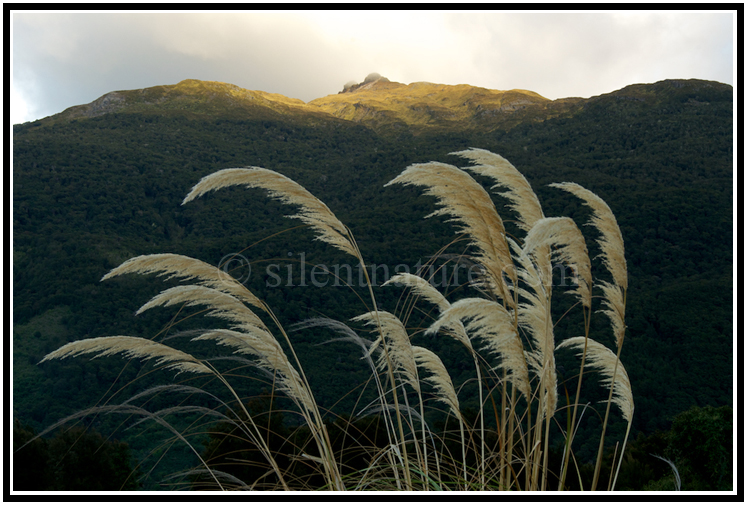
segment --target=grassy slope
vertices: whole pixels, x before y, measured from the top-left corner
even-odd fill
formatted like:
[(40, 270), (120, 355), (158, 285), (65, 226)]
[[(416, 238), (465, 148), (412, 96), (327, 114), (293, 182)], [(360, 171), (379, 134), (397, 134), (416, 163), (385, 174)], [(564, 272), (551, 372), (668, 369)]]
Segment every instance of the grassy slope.
[(464, 85), (453, 86), (420, 82), (407, 85), (397, 83), (376, 81), (351, 92), (332, 95), (314, 100), (308, 104), (338, 117), (381, 128), (400, 123), (415, 131), (423, 131), (427, 129), (472, 128), (494, 122), (493, 129), (500, 124), (504, 126), (516, 112), (529, 108), (546, 119), (546, 106), (550, 101), (533, 92), (522, 90), (500, 91)]
[(157, 111), (161, 114), (210, 114), (227, 118), (248, 119), (283, 120), (293, 123), (312, 124), (337, 118), (358, 123), (386, 132), (404, 128), (415, 132), (475, 129), (509, 128), (525, 121), (543, 120), (569, 111), (580, 99), (566, 99), (551, 101), (531, 91), (521, 90), (498, 91), (466, 85), (446, 85), (421, 82), (406, 85), (380, 79), (349, 92), (326, 96), (306, 103), (282, 95), (244, 89), (226, 83), (192, 80), (185, 80), (175, 85), (157, 86), (145, 89), (110, 92), (89, 104), (72, 107), (55, 116), (45, 119), (45, 124), (118, 112), (136, 113)]

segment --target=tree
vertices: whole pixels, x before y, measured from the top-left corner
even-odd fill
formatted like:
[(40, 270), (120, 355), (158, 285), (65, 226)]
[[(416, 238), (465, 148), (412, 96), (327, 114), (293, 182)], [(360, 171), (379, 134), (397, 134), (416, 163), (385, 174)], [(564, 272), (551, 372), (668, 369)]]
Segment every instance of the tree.
[(701, 407), (694, 407), (678, 415), (674, 418), (669, 437), (667, 452), (669, 457), (674, 460), (682, 479), (684, 490), (733, 490), (733, 440), (732, 435), (733, 423), (732, 406), (724, 406), (717, 408), (711, 406)]
[(96, 431), (89, 431), (79, 426), (60, 429), (54, 437), (47, 439), (36, 437), (33, 429), (17, 421), (14, 425), (14, 454), (13, 461), (14, 471), (13, 486), (14, 490), (35, 491), (60, 490), (91, 491), (118, 490), (134, 490), (138, 488), (137, 473), (133, 473), (129, 447), (126, 443), (108, 440)]

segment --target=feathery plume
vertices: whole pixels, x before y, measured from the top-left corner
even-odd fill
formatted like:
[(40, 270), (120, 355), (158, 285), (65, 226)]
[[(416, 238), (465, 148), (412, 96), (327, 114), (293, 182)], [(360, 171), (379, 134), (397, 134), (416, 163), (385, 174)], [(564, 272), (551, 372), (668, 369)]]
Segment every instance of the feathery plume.
[(513, 303), (503, 276), (507, 275), (512, 281), (516, 281), (516, 274), (505, 236), (505, 228), (488, 193), (470, 175), (454, 166), (437, 162), (422, 164), (415, 164), (408, 167), (398, 176), (389, 182), (385, 186), (397, 183), (408, 185), (426, 186), (425, 194), (436, 197), (441, 208), (427, 216), (452, 216), (450, 220), (461, 224), (456, 233), (468, 234), (472, 244), (479, 252), (475, 258), (486, 270), (492, 290), (509, 304)]
[(601, 246), (603, 262), (612, 275), (615, 283), (625, 291), (627, 287), (627, 271), (624, 245), (621, 232), (613, 213), (607, 204), (596, 194), (575, 183), (564, 182), (566, 183), (553, 183), (548, 186), (562, 189), (573, 194), (584, 201), (593, 211), (589, 224), (597, 228), (602, 236), (597, 242)]
[[(585, 366), (594, 368), (599, 370), (603, 377), (602, 383), (607, 389), (613, 384), (614, 392), (613, 401), (620, 409), (625, 420), (630, 423), (633, 417), (634, 407), (634, 400), (628, 375), (623, 365), (610, 349), (598, 342), (587, 338), (587, 362)], [(572, 337), (559, 344), (557, 349), (572, 347), (580, 350), (579, 357), (584, 349), (585, 337)]]
[(224, 169), (204, 177), (196, 184), (185, 198), (182, 205), (210, 191), (234, 185), (241, 185), (251, 188), (261, 188), (267, 190), (270, 197), (280, 200), (284, 204), (298, 205), (301, 209), (298, 213), (288, 217), (297, 218), (309, 225), (319, 234), (317, 238), (334, 246), (358, 258), (358, 253), (348, 230), (324, 203), (314, 196), (302, 186), (286, 176), (267, 169), (257, 167)]
[(131, 258), (102, 277), (102, 281), (121, 275), (130, 273), (149, 274), (155, 273), (159, 276), (169, 275), (165, 279), (179, 278), (186, 279), (197, 279), (201, 284), (232, 295), (267, 312), (267, 306), (245, 287), (226, 272), (214, 266), (190, 257), (174, 254), (151, 254)]
[(408, 273), (399, 273), (382, 284), (383, 287), (392, 284), (402, 284), (410, 288), (414, 294), (425, 299), (438, 307), (442, 311), (448, 308), (450, 304), (442, 293), (441, 293), (425, 279), (416, 275)]
[(465, 167), (467, 169), (484, 176), (492, 178), (496, 183), (491, 189), (503, 187), (509, 188), (506, 192), (495, 192), (511, 201), (508, 207), (519, 215), (518, 226), (525, 231), (530, 230), (537, 220), (544, 218), (542, 208), (535, 193), (523, 175), (506, 159), (499, 155), (483, 149), (471, 148), (467, 150), (449, 153), (467, 158), (477, 165)]
[(505, 367), (509, 379), (528, 400), (530, 396), (530, 387), (527, 363), (522, 344), (513, 323), (513, 317), (502, 305), (490, 300), (478, 298), (465, 298), (452, 304), (450, 308), (443, 312), (437, 321), (430, 326), (425, 333), (432, 334), (438, 332), (440, 328), (452, 326), (457, 320), (469, 320), (464, 329), (470, 334), (474, 333), (476, 337), (482, 339), (487, 345), (481, 350), (486, 350), (499, 356), (499, 363), (495, 368)]
[[(356, 321), (362, 321), (366, 325), (378, 327), (371, 332), (379, 333), (380, 329), (384, 337), (384, 342), (395, 371), (402, 372), (407, 383), (420, 393), (420, 387), (414, 355), (407, 331), (400, 320), (394, 315), (385, 311), (373, 311), (357, 316), (351, 320)], [(386, 367), (382, 353), (379, 364), (380, 368)], [(379, 343), (378, 338), (373, 347)]]
[(604, 293), (603, 306), (607, 309), (599, 310), (610, 319), (617, 346), (620, 348), (623, 342), (626, 328), (624, 320), (625, 316), (625, 304), (623, 294), (617, 285), (600, 280), (599, 284)]
[(449, 407), (456, 416), (461, 416), (459, 408), (459, 401), (450, 376), (441, 360), (436, 354), (429, 350), (418, 346), (412, 346), (413, 352), (416, 363), (431, 374), (425, 377), (424, 380), (434, 386), (438, 394), (438, 399)]
[[(387, 281), (382, 286), (395, 283), (400, 283), (410, 288), (415, 295), (425, 299), (436, 306), (442, 312), (447, 310), (451, 305), (444, 295), (422, 277), (408, 273), (401, 273), (394, 276)], [(443, 328), (449, 330), (451, 335), (471, 351), (473, 350), (472, 345), (461, 321), (457, 320), (450, 328), (446, 326)]]
[(106, 357), (120, 353), (129, 358), (156, 359), (156, 364), (182, 372), (189, 372), (201, 374), (212, 373), (212, 370), (205, 366), (197, 359), (191, 355), (154, 341), (138, 337), (124, 336), (109, 336), (80, 340), (69, 343), (46, 355), (39, 363), (54, 359), (59, 359), (93, 353), (98, 353), (94, 358)]
[[(543, 405), (545, 414), (554, 413), (557, 403), (557, 380), (554, 351), (555, 347), (553, 327), (550, 311), (548, 307), (550, 286), (543, 283), (541, 269), (536, 267), (526, 250), (520, 250), (518, 245), (512, 241), (512, 246), (516, 253), (516, 257), (520, 265), (518, 272), (520, 277), (528, 286), (532, 287), (533, 291), (518, 287), (518, 293), (526, 301), (519, 304), (518, 320), (519, 326), (529, 334), (533, 347), (526, 355), (530, 369), (534, 370), (539, 378), (544, 378), (546, 386)], [(546, 249), (545, 255), (550, 255), (550, 246), (541, 244), (538, 249)], [(541, 259), (549, 260), (541, 254)]]
[[(592, 279), (591, 268), (585, 240), (574, 221), (567, 217), (554, 217), (539, 219), (528, 232), (523, 250), (531, 255), (545, 257), (552, 247), (556, 247), (553, 254), (557, 260), (571, 267), (578, 277), (578, 284), (576, 289), (570, 292), (576, 294), (585, 307), (591, 308), (591, 291)], [(551, 280), (546, 280), (547, 284), (551, 284)]]
[(212, 340), (219, 344), (235, 348), (235, 353), (248, 354), (257, 357), (258, 365), (272, 374), (279, 373), (281, 389), (308, 411), (313, 412), (316, 405), (306, 388), (299, 374), (289, 361), (285, 353), (279, 344), (270, 333), (246, 333), (229, 330), (212, 330), (192, 339), (193, 341)]
[(603, 263), (612, 275), (614, 283), (600, 282), (604, 295), (604, 305), (608, 309), (601, 311), (609, 317), (616, 341), (618, 347), (622, 346), (625, 333), (625, 295), (627, 288), (627, 270), (624, 246), (622, 235), (614, 215), (607, 204), (599, 196), (575, 183), (555, 183), (550, 185), (567, 191), (582, 199), (593, 211), (589, 224), (597, 228), (602, 235), (597, 241), (601, 248)]
[(267, 328), (260, 318), (239, 300), (233, 296), (212, 288), (199, 285), (184, 285), (174, 287), (163, 291), (141, 307), (135, 314), (139, 314), (154, 307), (161, 306), (167, 307), (172, 305), (185, 303), (187, 306), (206, 305), (212, 309), (207, 315), (224, 319), (234, 322), (237, 328), (245, 331), (252, 332), (258, 330), (269, 332)]

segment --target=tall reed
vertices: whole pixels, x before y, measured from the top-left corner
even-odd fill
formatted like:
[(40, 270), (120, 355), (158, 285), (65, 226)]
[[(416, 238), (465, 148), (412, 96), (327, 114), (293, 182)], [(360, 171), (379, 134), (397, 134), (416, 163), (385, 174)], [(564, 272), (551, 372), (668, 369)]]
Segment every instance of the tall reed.
[[(412, 297), (400, 315), (379, 309), (366, 268), (366, 262), (351, 232), (328, 207), (299, 184), (276, 172), (257, 167), (224, 169), (200, 180), (184, 199), (183, 205), (209, 192), (235, 185), (263, 189), (273, 198), (298, 209), (294, 216), (315, 231), (317, 238), (354, 257), (365, 273), (371, 306), (351, 321), (373, 330), (371, 341), (344, 323), (323, 319), (297, 324), (295, 328), (331, 329), (360, 348), (377, 390), (367, 413), (377, 413), (384, 425), (388, 444), (375, 449), (351, 440), (367, 457), (367, 464), (353, 473), (344, 470), (344, 455), (330, 436), (330, 419), (323, 416), (288, 332), (270, 307), (224, 270), (185, 256), (170, 254), (140, 256), (124, 262), (101, 279), (128, 274), (155, 274), (192, 283), (164, 290), (140, 308), (203, 306), (209, 315), (227, 321), (227, 328), (203, 330), (191, 338), (231, 348), (236, 355), (246, 357), (270, 377), (278, 392), (292, 402), (308, 429), (313, 446), (291, 447), (290, 460), (304, 460), (323, 480), (325, 489), (464, 490), (547, 490), (550, 475), (559, 477), (559, 490), (564, 490), (579, 424), (577, 407), (582, 403), (582, 377), (587, 368), (597, 370), (608, 393), (593, 482), (586, 486), (597, 487), (611, 405), (617, 405), (630, 430), (634, 407), (630, 382), (619, 357), (625, 332), (626, 269), (622, 237), (613, 213), (599, 197), (578, 185), (569, 182), (551, 185), (580, 197), (591, 210), (601, 259), (612, 280), (594, 280), (586, 241), (573, 219), (545, 216), (535, 192), (516, 168), (500, 156), (478, 148), (452, 153), (473, 163), (464, 169), (438, 162), (411, 165), (386, 185), (414, 185), (436, 199), (437, 209), (429, 217), (446, 217), (467, 240), (469, 260), (480, 268), (470, 287), (474, 295), (452, 302), (419, 274), (400, 274), (385, 284), (403, 286)], [(96, 357), (116, 354), (148, 360), (179, 373), (217, 379), (230, 396), (219, 403), (224, 409), (238, 404), (242, 417), (232, 407), (230, 419), (249, 446), (258, 449), (280, 490), (303, 488), (277, 460), (277, 450), (271, 447), (246, 407), (245, 399), (213, 359), (202, 358), (161, 342), (136, 337), (114, 336), (74, 341), (45, 356), (42, 361), (94, 353)], [(462, 369), (474, 369), (479, 405), (476, 427), (465, 419), (461, 406), (461, 392), (437, 353), (411, 341), (421, 333), (432, 335), (444, 334), (460, 343), (471, 359)], [(554, 264), (570, 268), (576, 281), (566, 294), (575, 299), (584, 323), (584, 335), (561, 338), (554, 333)], [(556, 362), (558, 349), (576, 348), (581, 360), (575, 397), (560, 408)], [(428, 424), (435, 406), (431, 399), (446, 407), (459, 426), (459, 456), (449, 456), (445, 436), (439, 434)], [(492, 179), (497, 194), (508, 200), (511, 217), (524, 237), (510, 237), (490, 195), (467, 171)], [(616, 353), (588, 336), (595, 304), (610, 320), (617, 349)], [(437, 308), (439, 313), (426, 328), (408, 329), (408, 315), (419, 299)], [(210, 462), (203, 464), (218, 488), (256, 488), (253, 484), (211, 468)], [(563, 438), (563, 461), (557, 469), (549, 459), (551, 440)], [(162, 415), (124, 404), (109, 409), (154, 418), (166, 424)], [(557, 413), (573, 409), (565, 431), (557, 432)], [(468, 465), (470, 454), (476, 459), (476, 466)], [(596, 287), (602, 296), (592, 297)]]

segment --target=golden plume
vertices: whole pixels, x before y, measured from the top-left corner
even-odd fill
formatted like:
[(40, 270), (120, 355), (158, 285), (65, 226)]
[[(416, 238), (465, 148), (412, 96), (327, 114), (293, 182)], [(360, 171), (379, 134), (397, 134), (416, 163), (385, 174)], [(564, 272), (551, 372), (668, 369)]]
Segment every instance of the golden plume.
[(468, 334), (474, 334), (486, 343), (483, 349), (499, 356), (499, 362), (495, 369), (504, 368), (507, 372), (508, 378), (526, 398), (530, 399), (530, 386), (527, 362), (521, 341), (514, 326), (514, 317), (502, 305), (490, 300), (479, 298), (465, 298), (454, 303), (427, 329), (426, 334), (433, 334), (443, 327), (451, 327), (458, 320), (469, 320), (465, 327)]
[(204, 177), (195, 185), (183, 201), (183, 205), (207, 192), (234, 185), (240, 185), (252, 188), (261, 188), (267, 190), (270, 197), (280, 200), (284, 204), (298, 205), (301, 209), (298, 213), (288, 217), (297, 218), (309, 225), (319, 234), (317, 238), (334, 246), (358, 258), (358, 253), (349, 231), (338, 219), (326, 205), (298, 183), (283, 175), (267, 169), (257, 167), (224, 169)]
[(416, 363), (431, 373), (423, 379), (432, 385), (437, 390), (437, 398), (451, 409), (455, 416), (460, 417), (459, 401), (450, 376), (440, 358), (434, 353), (429, 350), (422, 347), (412, 346), (413, 352)]
[[(420, 393), (420, 384), (418, 379), (417, 368), (409, 336), (401, 321), (394, 315), (385, 311), (373, 311), (357, 316), (351, 320), (356, 321), (362, 321), (367, 325), (379, 327), (371, 331), (384, 337), (384, 345), (391, 360), (395, 371), (402, 372), (407, 383)], [(380, 357), (379, 365), (383, 370), (386, 366), (384, 352)], [(370, 349), (370, 353), (383, 341), (381, 336), (374, 343)]]
[[(541, 256), (545, 259), (553, 246), (557, 247), (552, 251), (555, 258), (573, 269), (578, 281), (577, 288), (570, 293), (577, 295), (584, 306), (590, 309), (591, 305), (591, 290), (592, 280), (591, 267), (585, 240), (574, 221), (567, 217), (554, 217), (539, 219), (529, 231), (526, 237), (523, 250), (534, 257)], [(544, 284), (550, 284), (551, 280), (547, 279)]]
[(152, 255), (143, 255), (129, 259), (102, 277), (102, 281), (117, 276), (130, 273), (168, 275), (166, 279), (178, 278), (199, 280), (201, 284), (232, 295), (267, 312), (267, 306), (245, 287), (226, 272), (216, 267), (196, 259), (182, 255), (170, 254), (154, 254)]
[(297, 370), (293, 367), (279, 344), (269, 332), (259, 332), (247, 333), (220, 329), (206, 332), (192, 339), (192, 341), (213, 340), (219, 344), (235, 348), (235, 353), (248, 354), (257, 357), (259, 366), (272, 374), (278, 374), (280, 378), (280, 385), (283, 391), (310, 413), (314, 413), (316, 405)]
[(623, 239), (621, 232), (615, 217), (608, 205), (599, 196), (575, 183), (555, 183), (550, 185), (567, 191), (582, 199), (593, 211), (589, 224), (597, 228), (601, 235), (597, 241), (602, 251), (601, 255), (603, 263), (610, 272), (613, 278), (613, 284), (604, 281), (600, 283), (604, 293), (606, 310), (602, 311), (610, 318), (617, 345), (620, 347), (623, 343), (625, 331), (625, 296), (627, 288), (627, 269)]
[(478, 253), (475, 259), (486, 269), (490, 288), (509, 305), (514, 304), (503, 275), (507, 275), (511, 281), (516, 281), (516, 274), (507, 242), (504, 226), (488, 193), (470, 175), (456, 167), (438, 162), (432, 162), (423, 164), (415, 164), (408, 167), (398, 176), (389, 182), (385, 186), (397, 183), (408, 185), (426, 186), (425, 194), (436, 197), (441, 208), (426, 217), (445, 215), (453, 217), (450, 221), (458, 222), (462, 225), (456, 232), (466, 234), (471, 240), (471, 245), (477, 248)]
[(248, 331), (261, 330), (265, 332), (270, 332), (260, 318), (239, 300), (233, 296), (212, 288), (198, 285), (183, 285), (167, 289), (154, 297), (140, 308), (135, 314), (139, 314), (154, 307), (161, 306), (166, 307), (177, 304), (184, 304), (188, 306), (205, 305), (212, 309), (205, 315), (233, 321), (240, 330)]
[[(401, 273), (394, 276), (384, 283), (382, 286), (398, 283), (408, 286), (416, 296), (421, 297), (438, 307), (441, 312), (446, 311), (451, 305), (442, 293), (441, 293), (425, 279), (419, 276), (408, 273)], [(443, 327), (449, 330), (450, 334), (472, 352), (472, 345), (469, 338), (466, 333), (462, 322), (457, 320), (452, 327)]]
[(503, 187), (509, 188), (506, 192), (495, 192), (511, 201), (508, 207), (519, 214), (518, 226), (525, 231), (530, 230), (537, 220), (544, 218), (542, 208), (535, 193), (523, 175), (509, 162), (501, 156), (486, 150), (475, 148), (471, 148), (467, 150), (449, 153), (467, 158), (477, 165), (465, 167), (465, 168), (478, 174), (492, 178), (496, 183), (491, 189)]
[(611, 273), (615, 283), (625, 291), (627, 287), (627, 271), (624, 244), (621, 232), (615, 217), (608, 205), (599, 196), (577, 184), (568, 182), (564, 183), (554, 183), (548, 186), (562, 189), (571, 193), (583, 200), (593, 211), (589, 224), (597, 228), (602, 236), (597, 242), (601, 246), (603, 263)]
[(142, 338), (127, 336), (110, 336), (104, 337), (92, 338), (71, 342), (48, 354), (39, 363), (53, 359), (59, 359), (91, 353), (97, 353), (96, 358), (108, 356), (121, 353), (130, 358), (156, 359), (156, 364), (181, 372), (204, 373), (212, 373), (211, 370), (190, 354), (183, 352), (157, 342)]
[[(610, 349), (593, 339), (587, 338), (587, 361), (585, 365), (599, 370), (603, 377), (601, 382), (606, 388), (610, 388), (612, 383), (614, 392), (613, 401), (620, 409), (625, 420), (630, 423), (633, 417), (634, 407), (634, 401), (629, 377), (622, 363)], [(585, 337), (572, 337), (559, 344), (557, 349), (573, 347), (581, 351), (585, 346)]]

